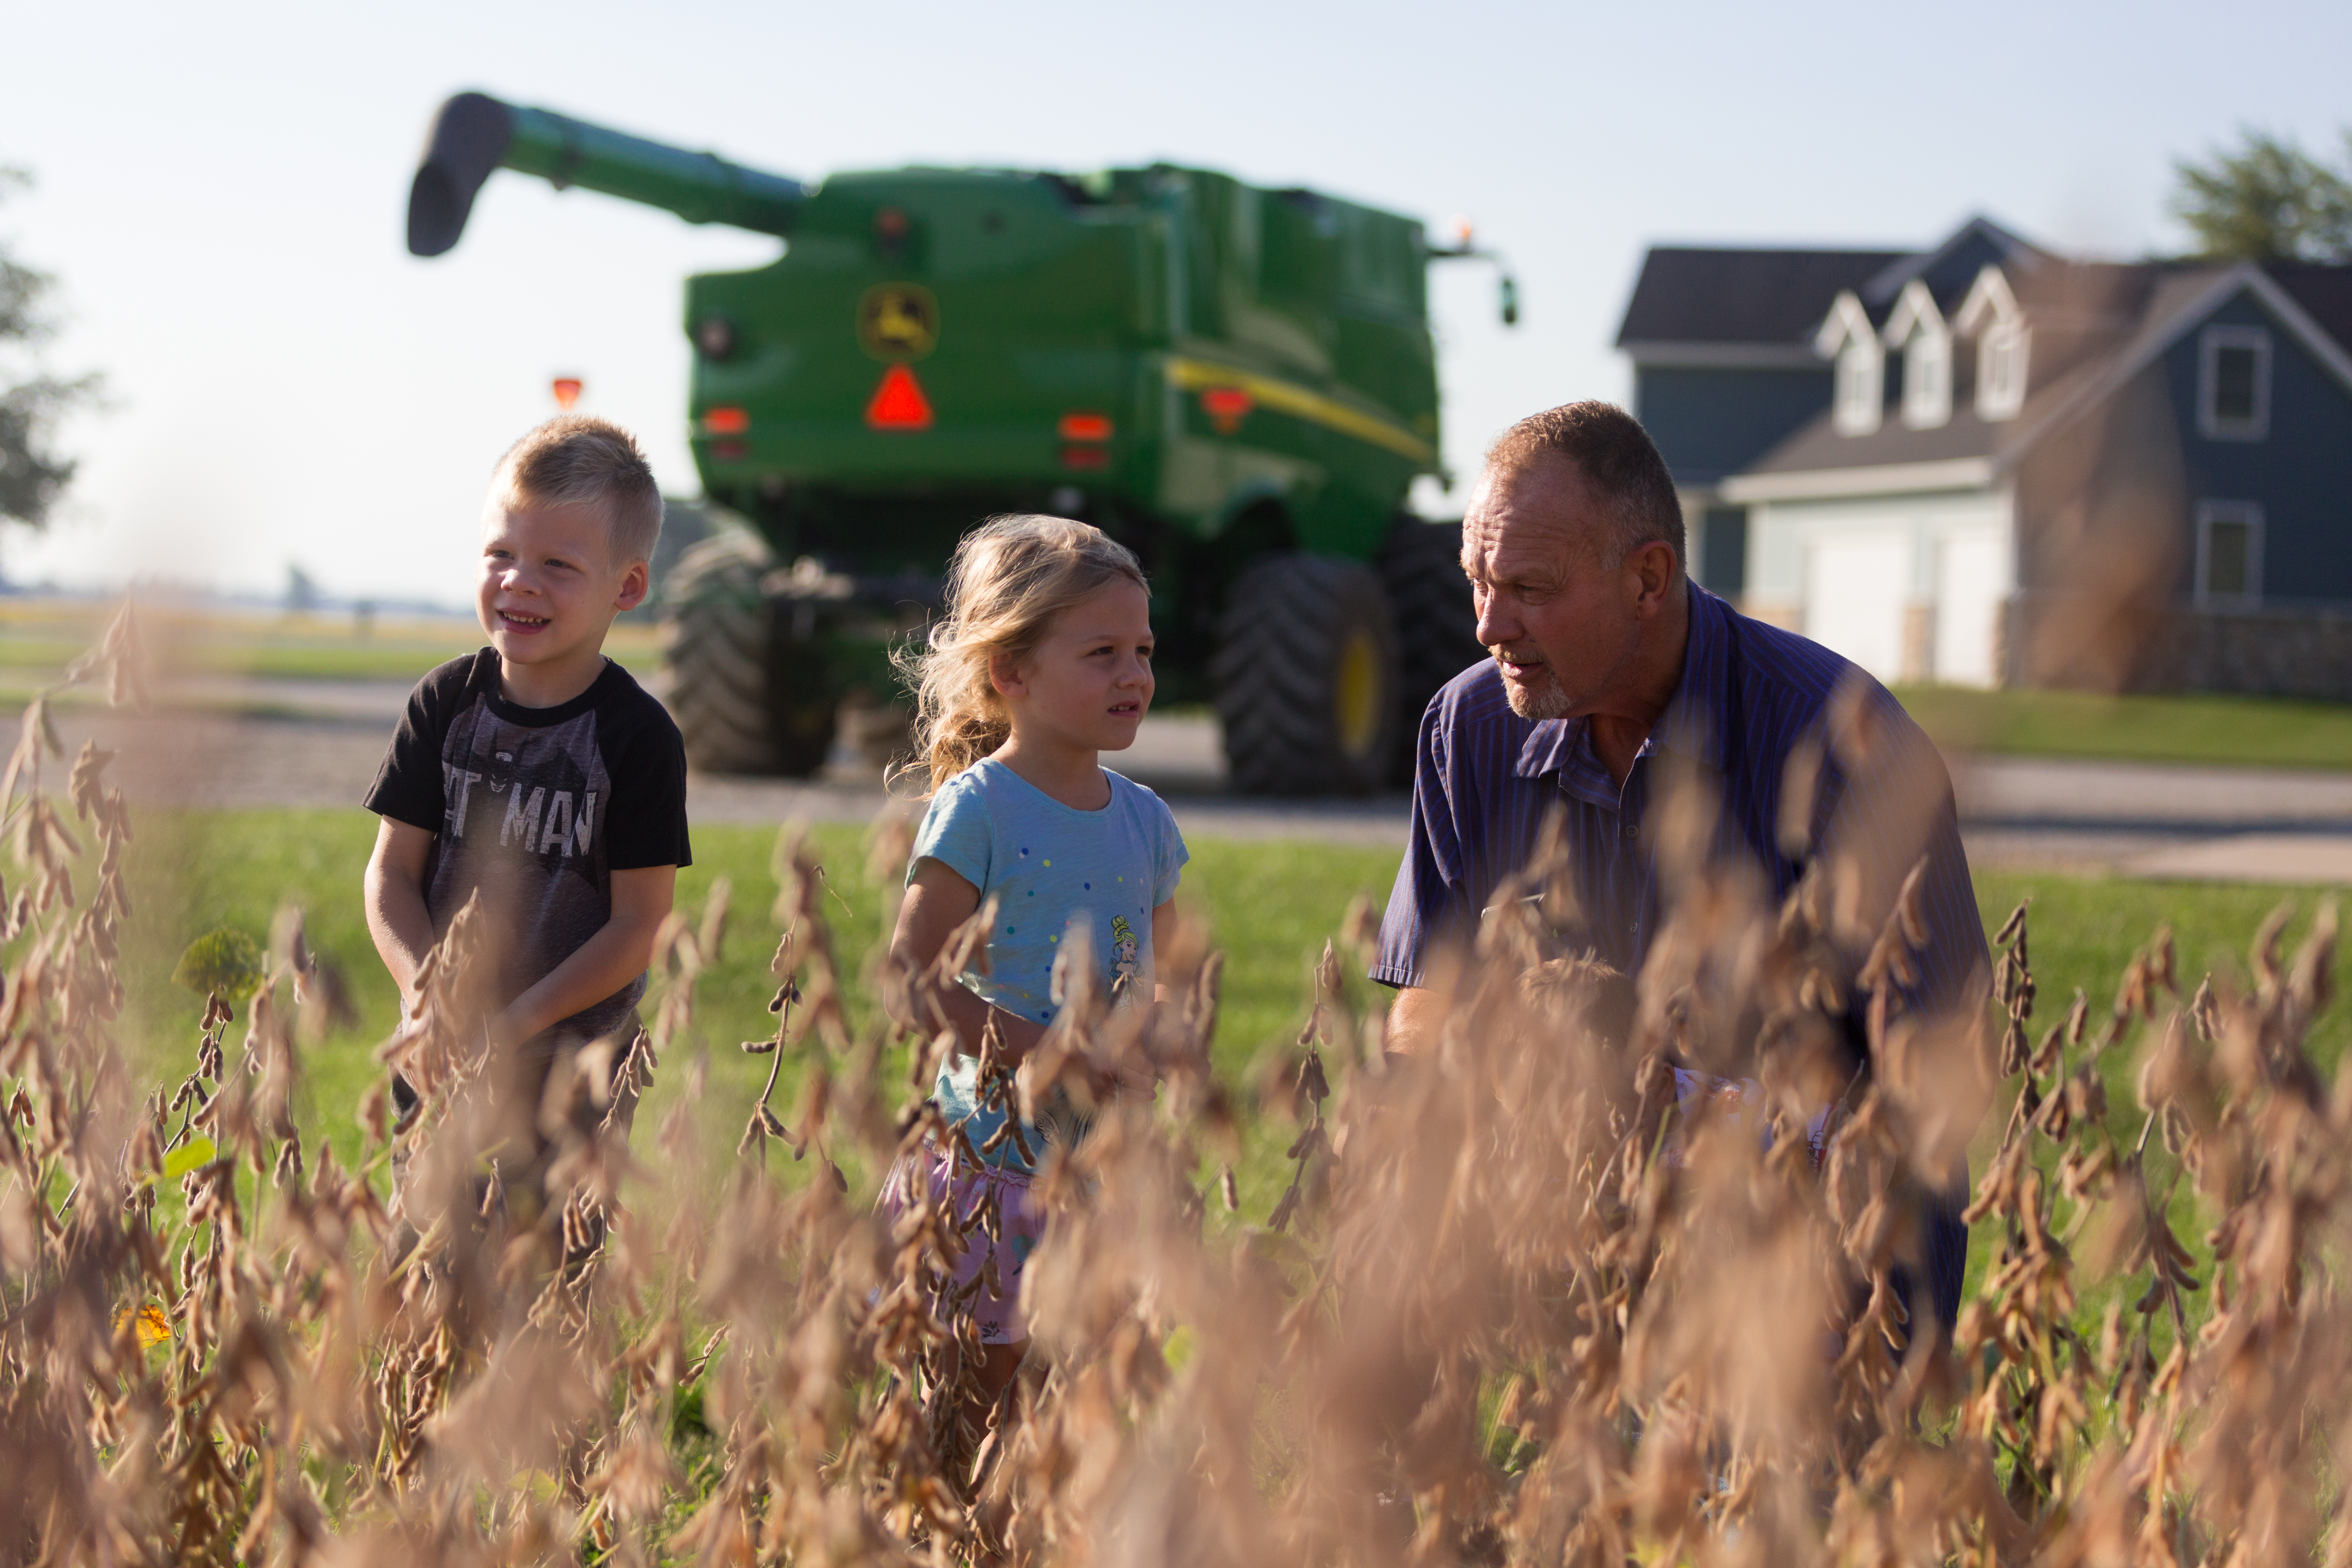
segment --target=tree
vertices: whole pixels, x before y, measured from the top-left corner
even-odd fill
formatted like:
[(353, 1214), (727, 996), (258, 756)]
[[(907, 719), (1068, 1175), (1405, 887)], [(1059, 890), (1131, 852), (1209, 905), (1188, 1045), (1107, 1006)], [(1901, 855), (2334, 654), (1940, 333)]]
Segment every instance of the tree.
[(2212, 259), (2352, 262), (2352, 131), (2346, 134), (2347, 168), (2340, 171), (2305, 153), (2294, 142), (2248, 130), (2238, 151), (2218, 151), (2205, 163), (2177, 159), (2170, 210), (2191, 231), (2200, 255)]
[[(45, 300), (54, 279), (16, 261), (0, 241), (0, 518), (39, 528), (74, 474), (76, 464), (54, 451), (51, 441), (56, 422), (68, 409), (95, 395), (100, 384), (94, 375), (64, 380), (44, 373), (37, 351), (54, 333), (56, 322), (45, 309)], [(24, 172), (0, 165), (0, 199), (30, 181)]]

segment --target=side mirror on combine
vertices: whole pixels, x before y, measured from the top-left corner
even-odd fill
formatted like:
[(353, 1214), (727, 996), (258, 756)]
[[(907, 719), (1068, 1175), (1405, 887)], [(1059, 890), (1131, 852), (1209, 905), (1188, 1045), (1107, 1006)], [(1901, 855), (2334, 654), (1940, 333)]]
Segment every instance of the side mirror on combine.
[(1455, 217), (1451, 226), (1452, 244), (1431, 247), (1427, 253), (1431, 260), (1472, 259), (1493, 263), (1498, 269), (1498, 314), (1504, 326), (1517, 326), (1519, 317), (1519, 301), (1517, 285), (1499, 250), (1476, 246), (1474, 226), (1467, 217)]

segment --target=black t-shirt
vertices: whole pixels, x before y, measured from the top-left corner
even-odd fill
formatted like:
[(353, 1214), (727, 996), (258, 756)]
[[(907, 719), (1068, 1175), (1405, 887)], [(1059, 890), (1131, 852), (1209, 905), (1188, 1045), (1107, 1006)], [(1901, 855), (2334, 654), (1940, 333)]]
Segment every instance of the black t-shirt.
[[(490, 916), (501, 999), (509, 1001), (553, 970), (610, 921), (612, 871), (690, 863), (683, 740), (666, 710), (620, 666), (611, 662), (586, 692), (557, 707), (531, 710), (499, 696), (499, 659), (488, 647), (436, 668), (418, 683), (365, 803), (369, 811), (436, 834), (426, 865), (425, 900), (437, 936), (477, 890)], [(621, 991), (555, 1026), (583, 1039), (600, 1038), (629, 1023), (646, 986), (642, 973)]]

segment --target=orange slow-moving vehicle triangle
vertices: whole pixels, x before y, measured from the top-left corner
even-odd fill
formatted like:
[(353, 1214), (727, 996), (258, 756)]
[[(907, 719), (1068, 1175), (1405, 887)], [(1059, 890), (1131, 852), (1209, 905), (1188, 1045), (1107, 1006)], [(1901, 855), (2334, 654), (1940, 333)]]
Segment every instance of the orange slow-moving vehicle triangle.
[(925, 429), (933, 424), (932, 408), (909, 367), (902, 364), (889, 365), (866, 410), (866, 423), (877, 429)]

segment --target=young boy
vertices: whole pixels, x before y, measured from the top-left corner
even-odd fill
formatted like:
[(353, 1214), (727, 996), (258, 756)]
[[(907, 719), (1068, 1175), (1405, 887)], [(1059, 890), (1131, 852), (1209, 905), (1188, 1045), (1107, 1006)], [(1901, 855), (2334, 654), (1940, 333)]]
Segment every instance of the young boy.
[[(488, 915), (498, 1013), (485, 1022), (490, 1049), (502, 1054), (498, 1087), (513, 1091), (536, 1167), (548, 1150), (536, 1126), (540, 1095), (555, 1061), (603, 1037), (631, 1043), (655, 932), (671, 908), (676, 870), (689, 862), (683, 742), (664, 708), (600, 649), (617, 614), (644, 601), (663, 510), (652, 471), (633, 437), (604, 419), (565, 415), (528, 432), (499, 462), (485, 507), (476, 607), (491, 646), (438, 667), (418, 683), (365, 804), (383, 819), (364, 881), (369, 925), (378, 952), (401, 990), (405, 1016), (426, 954), (469, 897), (479, 894)], [(393, 1091), (405, 1111), (415, 1091), (395, 1077)]]

